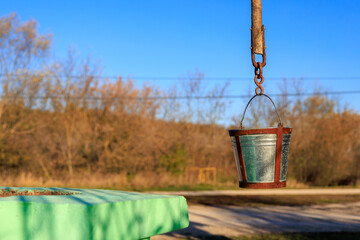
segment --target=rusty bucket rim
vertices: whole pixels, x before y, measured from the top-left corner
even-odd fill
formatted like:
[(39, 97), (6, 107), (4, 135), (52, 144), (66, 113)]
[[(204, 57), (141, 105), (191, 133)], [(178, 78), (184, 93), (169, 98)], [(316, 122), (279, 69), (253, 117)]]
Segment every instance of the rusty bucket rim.
[(291, 134), (292, 130), (292, 128), (288, 127), (283, 127), (279, 126), (276, 128), (266, 128), (248, 129), (229, 129), (229, 135), (232, 136), (250, 135), (267, 134), (278, 134), (279, 129), (282, 129), (280, 130), (282, 134)]
[[(228, 129), (228, 131), (239, 131), (254, 130), (263, 130), (272, 129), (276, 129), (279, 127), (266, 127), (262, 128), (236, 128)], [(290, 129), (293, 127), (283, 127), (283, 129)]]

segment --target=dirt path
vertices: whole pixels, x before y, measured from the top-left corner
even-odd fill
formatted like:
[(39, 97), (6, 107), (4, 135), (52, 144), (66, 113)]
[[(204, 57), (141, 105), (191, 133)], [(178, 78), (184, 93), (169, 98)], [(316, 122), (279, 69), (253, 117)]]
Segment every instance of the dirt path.
[(230, 196), (237, 195), (343, 195), (356, 194), (360, 194), (360, 188), (356, 188), (336, 189), (326, 188), (328, 189), (273, 189), (261, 190), (263, 189), (255, 190), (244, 190), (246, 189), (232, 190), (198, 191), (184, 191), (170, 192), (172, 191), (166, 192), (152, 192), (150, 193), (163, 194), (173, 195), (194, 196), (207, 196), (228, 195), (232, 195)]
[(178, 239), (192, 237), (191, 239), (202, 238), (209, 236), (213, 236), (224, 237), (220, 239), (231, 239), (232, 237), (247, 234), (253, 234), (275, 232), (320, 232), (343, 231), (360, 231), (360, 203), (350, 203), (346, 204), (333, 204), (318, 206), (294, 207), (273, 206), (265, 207), (233, 207), (229, 206), (219, 207), (214, 207), (199, 205), (189, 205), (190, 227), (165, 236), (156, 236), (151, 240), (170, 239)]

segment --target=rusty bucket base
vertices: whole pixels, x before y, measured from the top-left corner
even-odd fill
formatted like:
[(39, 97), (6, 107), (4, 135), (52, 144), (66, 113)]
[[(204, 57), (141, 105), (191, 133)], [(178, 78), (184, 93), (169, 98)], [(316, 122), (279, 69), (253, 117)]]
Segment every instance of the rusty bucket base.
[(258, 189), (262, 189), (279, 188), (286, 187), (286, 181), (282, 182), (278, 182), (268, 183), (251, 183), (239, 182), (239, 187), (242, 188)]

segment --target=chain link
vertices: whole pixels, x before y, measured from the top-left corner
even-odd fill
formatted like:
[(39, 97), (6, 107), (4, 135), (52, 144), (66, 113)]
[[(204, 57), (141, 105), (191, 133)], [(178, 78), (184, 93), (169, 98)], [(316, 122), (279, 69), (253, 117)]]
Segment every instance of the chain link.
[[(254, 81), (257, 87), (255, 90), (256, 95), (263, 95), (264, 90), (261, 84), (264, 82), (263, 72), (263, 68), (266, 64), (265, 41), (265, 36), (264, 31), (265, 33), (265, 28), (266, 27), (262, 26), (263, 38), (263, 47), (262, 62), (256, 62), (255, 59), (255, 54), (253, 50), (253, 48), (251, 48), (251, 51), (252, 63), (254, 67), (254, 72), (255, 74)], [(259, 82), (258, 79), (261, 79)]]
[[(263, 67), (261, 63), (259, 61), (257, 64), (258, 67), (255, 67), (255, 74), (254, 81), (257, 87), (255, 90), (256, 95), (262, 95), (264, 90), (261, 84), (264, 82), (264, 78), (262, 74), (263, 72)], [(257, 80), (260, 79), (260, 81)]]

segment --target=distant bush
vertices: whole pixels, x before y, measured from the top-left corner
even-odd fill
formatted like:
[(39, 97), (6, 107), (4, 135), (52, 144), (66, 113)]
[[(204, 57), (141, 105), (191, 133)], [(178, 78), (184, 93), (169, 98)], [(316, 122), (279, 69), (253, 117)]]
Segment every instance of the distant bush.
[[(2, 178), (18, 176), (25, 180), (37, 178), (58, 184), (59, 180), (90, 179), (94, 176), (103, 176), (103, 184), (109, 184), (107, 178), (113, 177), (116, 181), (153, 187), (171, 185), (196, 184), (184, 178), (184, 171), (191, 167), (215, 167), (218, 183), (225, 184), (229, 182), (236, 185), (237, 175), (227, 128), (216, 124), (223, 116), (228, 103), (223, 97), (227, 84), (210, 90), (204, 94), (215, 98), (182, 101), (174, 98), (180, 94), (176, 89), (166, 93), (153, 86), (145, 85), (141, 88), (136, 88), (134, 82), (130, 79), (125, 80), (120, 77), (113, 81), (99, 77), (97, 66), (88, 60), (81, 62), (77, 61), (74, 53), (70, 52), (67, 61), (50, 61), (49, 54), (52, 36), (37, 34), (35, 21), (21, 22), (16, 14), (0, 18), (0, 54), (4, 56), (0, 62), (2, 91), (0, 102), (0, 169)], [(286, 98), (278, 99), (279, 112), (293, 129), (289, 160), (289, 175), (301, 183), (320, 185), (330, 185), (353, 184), (359, 180), (360, 166), (360, 116), (349, 110), (339, 110), (336, 106), (336, 101), (323, 97), (313, 96), (302, 100), (297, 98), (293, 103)], [(276, 123), (275, 112), (261, 103), (250, 109), (250, 126), (269, 125)], [(203, 74), (197, 73), (184, 82), (182, 96), (199, 96), (204, 89)], [(153, 97), (166, 95), (167, 99)]]

